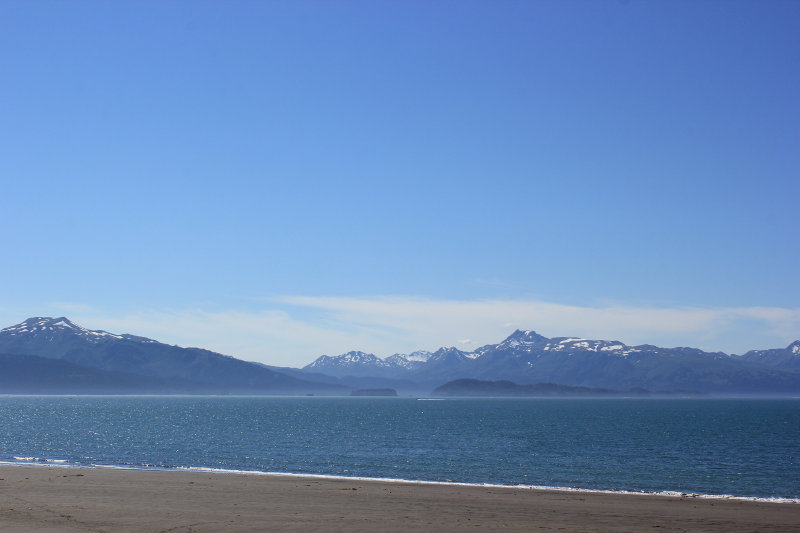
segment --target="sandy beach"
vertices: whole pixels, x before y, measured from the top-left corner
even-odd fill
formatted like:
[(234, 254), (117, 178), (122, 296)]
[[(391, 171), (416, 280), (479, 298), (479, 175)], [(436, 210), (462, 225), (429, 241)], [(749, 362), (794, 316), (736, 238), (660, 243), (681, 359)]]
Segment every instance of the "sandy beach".
[(525, 489), (323, 479), (316, 478), (204, 473), (2, 466), (0, 470), (0, 532), (97, 532), (344, 531), (351, 532), (386, 531), (547, 531), (626, 532), (656, 531), (751, 532), (757, 531), (800, 532), (800, 505), (792, 504), (657, 496), (567, 492)]

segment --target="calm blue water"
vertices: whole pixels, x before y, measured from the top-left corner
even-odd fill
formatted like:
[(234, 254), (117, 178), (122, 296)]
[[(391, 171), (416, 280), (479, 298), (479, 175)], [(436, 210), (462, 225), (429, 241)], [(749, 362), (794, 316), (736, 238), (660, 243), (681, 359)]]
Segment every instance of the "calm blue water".
[(0, 397), (0, 462), (63, 462), (68, 465), (107, 465), (162, 468), (201, 467), (221, 469), (476, 483), (517, 484), (613, 490), (664, 491), (755, 497), (800, 499), (800, 400), (487, 399), (428, 401), (400, 398), (175, 397), (6, 397)]

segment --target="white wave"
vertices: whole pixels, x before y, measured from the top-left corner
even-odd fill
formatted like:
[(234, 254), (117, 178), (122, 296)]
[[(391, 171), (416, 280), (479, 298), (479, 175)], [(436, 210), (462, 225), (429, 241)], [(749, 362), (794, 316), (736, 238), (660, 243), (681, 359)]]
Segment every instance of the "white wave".
[(190, 466), (188, 467), (177, 467), (173, 470), (197, 472), (228, 474), (240, 474), (251, 475), (272, 476), (281, 475), (283, 474), (261, 471), (229, 469), (225, 469), (206, 467), (194, 467)]
[(58, 464), (64, 464), (69, 462), (68, 460), (58, 459), (52, 459), (36, 457), (31, 457), (11, 456), (15, 461), (24, 462), (32, 462)]
[(98, 469), (126, 470), (152, 470), (152, 468), (140, 467), (121, 465), (115, 465), (97, 464), (93, 463), (87, 468)]

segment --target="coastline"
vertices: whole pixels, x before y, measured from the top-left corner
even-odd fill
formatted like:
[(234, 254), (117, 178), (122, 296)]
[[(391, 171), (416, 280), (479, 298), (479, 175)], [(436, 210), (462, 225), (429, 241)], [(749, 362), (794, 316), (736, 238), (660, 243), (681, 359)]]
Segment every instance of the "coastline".
[(800, 504), (779, 502), (580, 490), (498, 486), (263, 473), (226, 473), (209, 470), (157, 470), (14, 464), (0, 464), (0, 530), (5, 532), (40, 531), (303, 531), (459, 531), (464, 529), (522, 531), (557, 529), (572, 531), (639, 531), (657, 529), (668, 531), (800, 531)]
[(602, 494), (703, 499), (722, 501), (737, 501), (791, 504), (800, 505), (800, 498), (780, 497), (764, 497), (723, 494), (711, 494), (675, 491), (671, 490), (653, 491), (637, 491), (633, 490), (541, 485), (485, 483), (475, 482), (445, 481), (379, 477), (351, 476), (311, 473), (227, 469), (207, 467), (185, 466), (170, 467), (117, 465), (111, 464), (84, 464), (72, 463), (66, 460), (46, 459), (31, 457), (16, 457), (16, 461), (0, 461), (0, 467), (47, 468), (134, 471), (149, 471), (187, 473), (200, 473), (216, 475), (236, 475), (314, 479), (352, 482), (357, 481), (383, 483), (462, 487), (531, 490), (571, 493)]

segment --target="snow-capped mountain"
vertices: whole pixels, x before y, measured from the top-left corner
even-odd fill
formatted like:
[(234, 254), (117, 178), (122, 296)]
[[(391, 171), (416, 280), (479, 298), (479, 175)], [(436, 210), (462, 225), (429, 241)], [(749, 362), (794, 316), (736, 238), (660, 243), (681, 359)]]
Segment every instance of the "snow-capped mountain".
[(373, 354), (359, 351), (352, 351), (336, 356), (322, 355), (303, 369), (312, 372), (317, 372), (337, 377), (350, 376), (369, 376), (382, 377), (392, 373), (395, 368), (393, 362), (382, 359)]
[(394, 354), (402, 356), (405, 359), (410, 362), (427, 362), (433, 353), (429, 351), (416, 351), (409, 354)]
[(381, 377), (402, 378), (404, 372), (411, 371), (427, 363), (434, 354), (428, 351), (416, 351), (409, 354), (402, 354), (398, 353), (383, 359), (373, 354), (359, 351), (351, 351), (340, 355), (334, 356), (323, 355), (305, 367), (302, 371), (323, 373), (334, 377)]
[(320, 357), (310, 366), (321, 370), (327, 366), (334, 364), (338, 366), (365, 366), (386, 367), (390, 365), (383, 360), (372, 354), (359, 351), (351, 351), (335, 357), (324, 355)]
[(518, 347), (527, 347), (540, 345), (542, 343), (550, 340), (532, 330), (516, 330), (499, 344), (489, 346), (495, 346), (502, 349)]
[(361, 364), (347, 355), (321, 358), (303, 369), (339, 376), (379, 376), (385, 378), (414, 380), (419, 383), (434, 385), (457, 379), (508, 380), (518, 383), (532, 383), (549, 382), (572, 386), (599, 387), (622, 390), (641, 388), (657, 391), (690, 390), (713, 392), (800, 392), (800, 373), (794, 365), (800, 360), (800, 340), (783, 350), (767, 350), (750, 352), (744, 356), (733, 356), (719, 352), (707, 352), (694, 348), (663, 348), (650, 345), (629, 346), (619, 341), (599, 340), (570, 337), (547, 338), (531, 330), (517, 330), (498, 344), (486, 345), (468, 353), (453, 347), (427, 352), (412, 361), (408, 355), (396, 354), (383, 360), (372, 354)]
[(477, 358), (479, 354), (472, 352), (466, 352), (453, 347), (443, 347), (434, 352), (430, 357), (428, 361), (430, 363), (453, 362), (460, 362)]
[(99, 342), (105, 339), (123, 339), (146, 343), (156, 343), (157, 341), (143, 337), (126, 334), (119, 335), (100, 330), (91, 330), (81, 327), (65, 317), (54, 318), (50, 317), (32, 317), (19, 324), (0, 330), (0, 338), (12, 339), (17, 338), (28, 340), (35, 338), (49, 341), (53, 341), (66, 335), (79, 337), (91, 342)]
[[(173, 346), (139, 336), (86, 329), (63, 317), (34, 317), (0, 331), (0, 354), (10, 354), (16, 356), (35, 356), (43, 360), (28, 368), (43, 368), (42, 373), (53, 373), (54, 365), (47, 366), (47, 360), (66, 362), (84, 369), (77, 374), (97, 376), (102, 375), (87, 369), (102, 370), (103, 381), (108, 384), (119, 383), (136, 387), (146, 385), (146, 390), (196, 392), (301, 393), (350, 392), (345, 386), (317, 383), (288, 376), (257, 365), (203, 349)], [(23, 369), (19, 359), (12, 358), (16, 369)], [(69, 387), (69, 382), (58, 381), (58, 387)], [(62, 364), (57, 368), (68, 368)]]
[(385, 361), (393, 365), (394, 366), (410, 370), (417, 368), (427, 362), (432, 354), (432, 352), (426, 351), (416, 351), (409, 354), (395, 354), (386, 358)]

